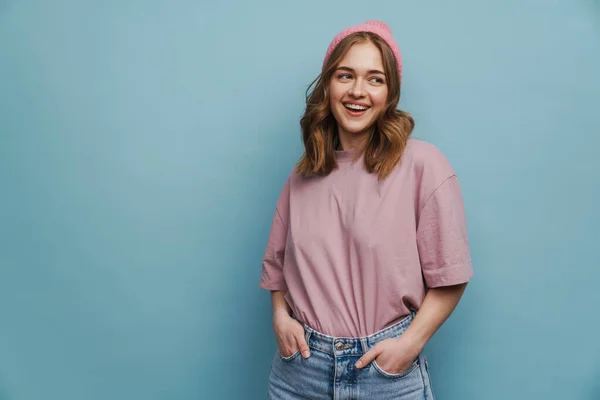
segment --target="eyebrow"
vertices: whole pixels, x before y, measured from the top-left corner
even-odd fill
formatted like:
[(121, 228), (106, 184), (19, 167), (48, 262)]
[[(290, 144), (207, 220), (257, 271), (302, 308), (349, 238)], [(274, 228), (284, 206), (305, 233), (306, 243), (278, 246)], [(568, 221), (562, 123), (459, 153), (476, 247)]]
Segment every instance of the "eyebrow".
[[(345, 66), (341, 66), (335, 69), (338, 70), (345, 70), (354, 73), (355, 71), (355, 70), (349, 67)], [(377, 70), (373, 69), (375, 70), (370, 70), (369, 69), (368, 74), (380, 74), (385, 76), (385, 73), (381, 71)]]

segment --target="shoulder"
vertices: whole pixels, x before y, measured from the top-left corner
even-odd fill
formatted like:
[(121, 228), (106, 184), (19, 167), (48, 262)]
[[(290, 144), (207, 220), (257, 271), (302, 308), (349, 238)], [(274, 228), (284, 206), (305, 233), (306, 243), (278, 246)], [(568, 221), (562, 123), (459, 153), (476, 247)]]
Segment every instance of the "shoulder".
[(294, 166), (289, 172), (286, 182), (288, 185), (292, 184), (292, 185), (301, 183), (305, 178), (297, 169), (297, 166)]
[(421, 166), (425, 166), (439, 164), (449, 164), (449, 163), (446, 157), (440, 149), (431, 143), (419, 139), (411, 138), (408, 141), (403, 155), (417, 164)]
[(434, 179), (446, 179), (455, 174), (447, 158), (439, 148), (432, 144), (419, 139), (410, 138), (408, 141), (402, 157), (409, 166), (419, 175), (423, 174)]
[(298, 171), (295, 165), (289, 172), (285, 180), (282, 192), (289, 196), (290, 196), (291, 192), (295, 192), (304, 186), (304, 185), (308, 179), (302, 175), (303, 174)]

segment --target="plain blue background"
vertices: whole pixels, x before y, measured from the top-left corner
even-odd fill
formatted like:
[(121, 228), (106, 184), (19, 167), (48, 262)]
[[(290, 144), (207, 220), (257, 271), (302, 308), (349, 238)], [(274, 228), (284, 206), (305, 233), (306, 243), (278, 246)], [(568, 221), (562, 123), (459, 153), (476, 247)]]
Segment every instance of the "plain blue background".
[(533, 1), (364, 1), (228, 2), (112, 0), (100, 2), (67, 0), (43, 1), (0, 0), (0, 400), (263, 399), (274, 348), (268, 293), (258, 289), (261, 262), (277, 195), (302, 150), (299, 132), (305, 89), (318, 72), (327, 44), (339, 30), (372, 17), (387, 20), (401, 46), (406, 64), (401, 108), (414, 115), (417, 125), (414, 136), (435, 144), (446, 154), (460, 177), (466, 204), (475, 276), (456, 312), (427, 346), (437, 400), (600, 400), (600, 264), (599, 241), (600, 167), (600, 2), (591, 0)]

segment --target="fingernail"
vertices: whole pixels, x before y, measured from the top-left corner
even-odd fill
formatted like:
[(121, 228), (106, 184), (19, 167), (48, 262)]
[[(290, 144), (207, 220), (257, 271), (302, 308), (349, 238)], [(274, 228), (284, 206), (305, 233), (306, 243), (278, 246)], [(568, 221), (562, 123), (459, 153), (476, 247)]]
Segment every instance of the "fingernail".
[(361, 361), (357, 361), (355, 365), (356, 368), (362, 368), (362, 363)]
[(311, 354), (307, 351), (306, 350), (303, 354), (304, 358), (308, 358), (310, 355)]

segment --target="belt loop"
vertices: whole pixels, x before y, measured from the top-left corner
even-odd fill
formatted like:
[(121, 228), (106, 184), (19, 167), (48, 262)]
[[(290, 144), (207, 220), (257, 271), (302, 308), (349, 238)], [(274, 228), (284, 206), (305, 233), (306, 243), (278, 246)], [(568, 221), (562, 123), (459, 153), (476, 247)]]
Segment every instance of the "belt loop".
[(306, 325), (304, 325), (305, 329), (305, 338), (307, 345), (309, 345), (310, 347), (309, 341), (312, 333), (312, 329)]
[(361, 337), (360, 340), (362, 346), (363, 354), (367, 352), (368, 352), (369, 348), (368, 349), (367, 338), (365, 337)]

